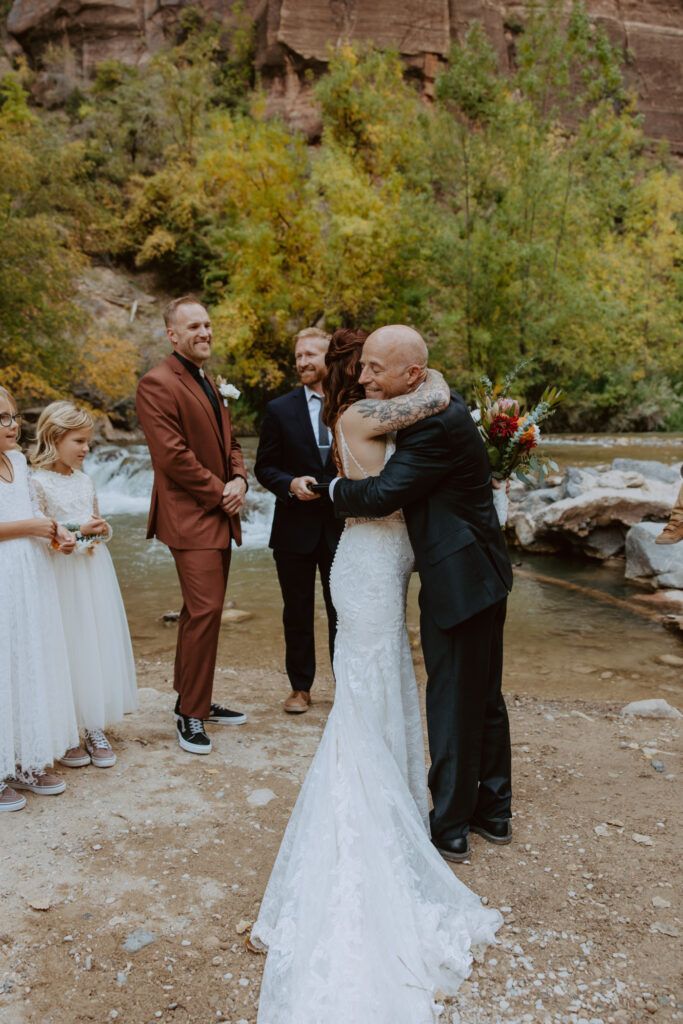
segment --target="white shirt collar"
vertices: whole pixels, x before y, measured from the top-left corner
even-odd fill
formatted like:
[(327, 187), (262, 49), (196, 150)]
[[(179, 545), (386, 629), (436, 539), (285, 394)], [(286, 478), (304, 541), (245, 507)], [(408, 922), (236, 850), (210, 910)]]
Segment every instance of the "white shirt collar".
[(318, 400), (322, 400), (323, 396), (319, 395), (314, 391), (307, 385), (304, 385), (304, 389), (306, 394), (307, 401), (310, 403), (311, 398), (314, 398)]

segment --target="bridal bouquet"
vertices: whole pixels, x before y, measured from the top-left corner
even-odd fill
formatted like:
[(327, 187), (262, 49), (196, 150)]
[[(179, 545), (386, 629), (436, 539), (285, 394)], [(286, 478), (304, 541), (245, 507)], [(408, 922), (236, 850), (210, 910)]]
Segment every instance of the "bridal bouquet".
[[(557, 470), (557, 465), (547, 456), (539, 455), (536, 450), (541, 439), (540, 424), (554, 413), (555, 406), (562, 400), (562, 391), (553, 387), (547, 387), (535, 407), (526, 411), (518, 400), (510, 396), (511, 387), (524, 363), (520, 365), (504, 378), (503, 384), (494, 386), (488, 377), (483, 376), (475, 387), (475, 398), (476, 406), (472, 414), (486, 446), (494, 479), (506, 482), (513, 473), (527, 484), (532, 483), (528, 474), (537, 474), (538, 482), (542, 483), (543, 477), (551, 470)], [(508, 502), (504, 487), (494, 491), (494, 499), (501, 524), (505, 524)]]

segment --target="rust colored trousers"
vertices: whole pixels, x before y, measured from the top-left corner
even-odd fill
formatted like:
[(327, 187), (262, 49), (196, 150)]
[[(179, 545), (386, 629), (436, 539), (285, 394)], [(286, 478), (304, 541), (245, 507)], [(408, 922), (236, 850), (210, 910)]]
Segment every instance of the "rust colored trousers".
[(184, 603), (179, 617), (174, 676), (174, 687), (180, 698), (180, 709), (183, 715), (204, 719), (209, 717), (218, 642), (231, 554), (231, 549), (180, 549), (170, 548), (175, 561)]

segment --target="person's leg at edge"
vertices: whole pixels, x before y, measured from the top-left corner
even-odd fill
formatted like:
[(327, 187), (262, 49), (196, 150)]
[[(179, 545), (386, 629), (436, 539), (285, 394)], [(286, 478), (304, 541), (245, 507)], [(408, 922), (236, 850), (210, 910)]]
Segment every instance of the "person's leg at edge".
[[(677, 498), (672, 508), (668, 521), (661, 532), (655, 539), (655, 543), (659, 545), (672, 544), (678, 543), (683, 540), (683, 484), (682, 484)], [(681, 468), (681, 475), (683, 475), (683, 465)]]
[(476, 809), (474, 815), (477, 822), (492, 823), (503, 823), (511, 818), (511, 750), (508, 714), (501, 688), (503, 663), (503, 633), (507, 601), (503, 601), (494, 606), (489, 639), (490, 659), (479, 772), (479, 785)]
[(274, 555), (283, 601), (283, 621), (285, 644), (285, 667), (293, 691), (310, 691), (315, 676), (314, 607), (316, 566), (317, 562), (315, 550), (305, 554), (288, 552), (276, 549)]
[(180, 710), (184, 716), (204, 719), (209, 718), (218, 642), (230, 562), (231, 548), (191, 550), (170, 549), (176, 563), (184, 603), (179, 620), (174, 677), (174, 687), (180, 698)]
[[(432, 834), (436, 841), (466, 835), (477, 808), (480, 769), (486, 725), (487, 705), (496, 703), (488, 684), (492, 671), (492, 646), (496, 627), (500, 622), (500, 604), (496, 604), (449, 630), (441, 630), (425, 611), (421, 617), (422, 642), (428, 678), (426, 700), (431, 767), (428, 780), (434, 806), (431, 818)], [(499, 765), (505, 761), (505, 752), (490, 750), (490, 764)], [(500, 742), (504, 730), (498, 729), (498, 737), (492, 732), (491, 742)], [(502, 799), (496, 810), (502, 814)]]

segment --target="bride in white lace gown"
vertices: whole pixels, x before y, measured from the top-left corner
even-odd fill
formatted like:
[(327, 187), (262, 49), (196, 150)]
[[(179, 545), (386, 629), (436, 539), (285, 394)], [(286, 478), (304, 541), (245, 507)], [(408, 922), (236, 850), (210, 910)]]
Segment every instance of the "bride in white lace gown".
[[(252, 934), (252, 942), (268, 948), (257, 1017), (259, 1024), (432, 1024), (440, 1017), (435, 992), (454, 993), (471, 968), (470, 946), (491, 942), (502, 920), (497, 911), (483, 907), (478, 896), (458, 880), (430, 842), (423, 732), (405, 618), (406, 594), (414, 558), (401, 512), (379, 520), (347, 520), (332, 568), (331, 591), (338, 617), (334, 664), (337, 694), (325, 730), (291, 817)], [(367, 471), (346, 442), (343, 416), (336, 430), (344, 476), (377, 474), (393, 451), (393, 441), (380, 435), (436, 412), (448, 402), (448, 390), (439, 375), (431, 375), (419, 393), (385, 401), (381, 420), (365, 419), (366, 443), (355, 447), (370, 455)], [(330, 346), (328, 398), (342, 405), (359, 394), (332, 396), (335, 364), (358, 363), (360, 341), (335, 344), (336, 334)]]

